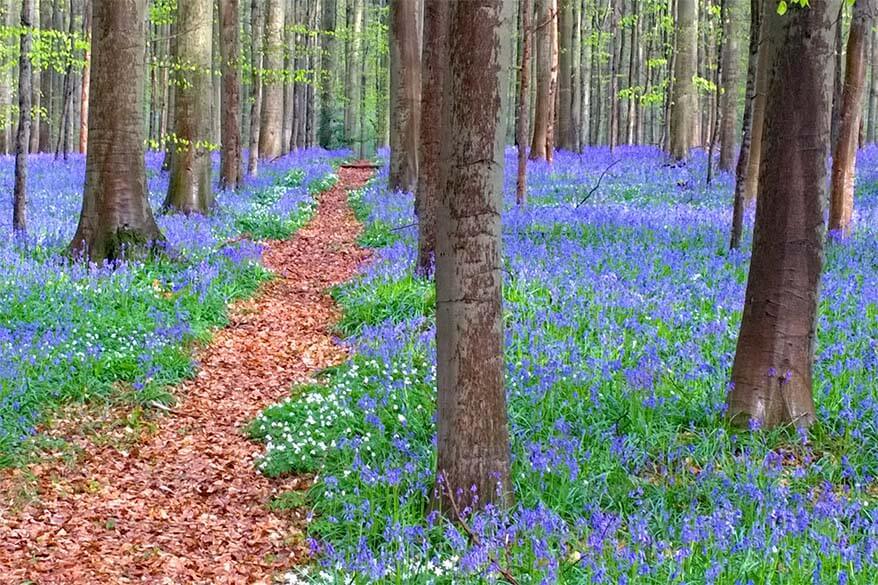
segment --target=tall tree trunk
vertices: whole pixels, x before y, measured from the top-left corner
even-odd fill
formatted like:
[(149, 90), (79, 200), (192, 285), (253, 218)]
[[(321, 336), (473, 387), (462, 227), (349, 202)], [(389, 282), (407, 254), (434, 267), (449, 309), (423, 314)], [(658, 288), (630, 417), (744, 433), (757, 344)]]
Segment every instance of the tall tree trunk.
[(571, 127), (570, 132), (574, 152), (581, 152), (580, 129), (582, 122), (581, 97), (582, 88), (581, 73), (581, 50), (582, 40), (581, 36), (582, 20), (582, 0), (570, 0), (573, 4), (572, 38), (570, 47), (572, 63), (571, 80)]
[(592, 77), (591, 34), (588, 4), (583, 0), (576, 0), (582, 3), (581, 11), (582, 15), (582, 42), (577, 45), (581, 51), (580, 80), (580, 118), (581, 122), (578, 129), (580, 147), (583, 148), (591, 143), (591, 93)]
[(365, 0), (347, 0), (346, 9), (347, 16), (345, 58), (345, 105), (344, 120), (345, 140), (346, 144), (351, 145), (357, 140), (357, 129), (359, 101), (359, 91), (365, 91), (365, 88), (359, 88), (357, 61), (362, 58), (362, 48), (363, 38), (362, 25), (364, 14), (364, 6)]
[(258, 171), (259, 147), (260, 138), (263, 85), (262, 65), (263, 61), (262, 46), (264, 23), (260, 0), (251, 0), (251, 83), (252, 91), (250, 115), (249, 145), (247, 175), (252, 177), (257, 175)]
[(175, 153), (171, 162), (169, 185), (164, 207), (187, 213), (208, 213), (213, 202), (213, 193), (211, 181), (211, 157), (209, 147), (211, 141), (212, 119), (211, 98), (213, 94), (212, 73), (212, 24), (213, 0), (187, 0), (177, 4), (177, 22), (179, 29), (186, 32), (178, 38), (177, 53), (180, 62), (185, 65), (179, 75), (176, 91), (175, 133), (178, 141)]
[[(285, 75), (283, 85), (283, 95), (282, 136), (281, 141), (283, 154), (289, 152), (295, 145), (296, 136), (293, 128), (296, 111), (295, 102), (295, 94), (298, 85), (291, 78)], [(293, 25), (297, 25), (296, 15), (297, 2), (293, 0), (283, 0), (286, 4), (283, 36), (286, 49), (284, 53), (284, 72), (294, 72), (298, 67), (296, 59), (299, 55), (296, 49), (299, 39), (298, 33), (293, 31)]]
[(838, 232), (843, 236), (849, 235), (853, 206), (856, 155), (865, 88), (866, 66), (866, 40), (874, 22), (875, 0), (856, 0), (848, 38), (846, 58), (845, 78), (837, 139), (833, 147), (830, 199), (829, 230)]
[(551, 16), (550, 0), (535, 0), (535, 20), (534, 24), (536, 51), (536, 77), (535, 81), (536, 97), (533, 120), (533, 132), (529, 157), (532, 160), (543, 160), (547, 158), (546, 146), (547, 142), (547, 132), (552, 121), (550, 116), (551, 110), (551, 85), (552, 49), (550, 29), (550, 21)]
[[(67, 65), (63, 81), (61, 96), (60, 116), (58, 123), (58, 131), (55, 149), (55, 159), (58, 160), (63, 149), (65, 160), (69, 149), (68, 134), (73, 107), (73, 65), (71, 60)], [(74, 5), (73, 0), (70, 0), (69, 5), (68, 32), (68, 37), (72, 39), (75, 31)]]
[[(0, 72), (0, 153), (5, 154), (10, 153), (11, 141), (10, 129), (13, 123), (11, 117), (13, 89), (11, 84), (14, 82), (14, 76), (12, 71), (4, 70)], [(13, 10), (9, 0), (2, 0), (0, 3), (0, 24), (10, 27)], [(29, 86), (26, 91), (31, 91)]]
[(546, 159), (549, 164), (553, 163), (556, 140), (556, 127), (558, 91), (559, 48), (558, 13), (558, 0), (549, 0), (550, 12), (551, 17), (548, 26), (550, 35), (551, 57), (551, 62), (549, 92), (549, 110), (548, 117), (549, 123), (546, 134)]
[(284, 38), (283, 29), (285, 12), (284, 7), (285, 0), (265, 0), (266, 9), (263, 54), (264, 73), (263, 82), (263, 99), (261, 115), (261, 127), (259, 135), (259, 157), (265, 159), (272, 159), (282, 155), (283, 108), (283, 92), (285, 75), (283, 70), (284, 60)]
[(71, 246), (74, 253), (85, 254), (93, 261), (118, 258), (131, 253), (133, 248), (150, 244), (162, 238), (154, 219), (147, 196), (144, 150), (145, 131), (143, 122), (145, 27), (146, 0), (93, 0), (93, 22), (91, 96), (92, 113), (89, 119), (90, 142), (86, 160), (86, 174), (81, 215)]
[(728, 397), (728, 416), (735, 424), (746, 425), (752, 420), (766, 428), (788, 423), (806, 427), (816, 419), (812, 391), (812, 375), (819, 285), (823, 254), (823, 200), (825, 196), (832, 93), (832, 41), (839, 0), (812, 0), (806, 8), (791, 4), (787, 13), (779, 16), (776, 10), (765, 10), (765, 31), (772, 47), (769, 95), (766, 107), (766, 126), (760, 182), (763, 189), (757, 204), (754, 244), (739, 338), (732, 373), (732, 385)]
[(835, 47), (834, 56), (836, 65), (835, 70), (833, 87), (832, 106), (831, 128), (830, 135), (831, 145), (835, 145), (838, 139), (838, 134), (841, 122), (841, 117), (844, 71), (843, 67), (844, 63), (844, 41), (843, 28), (842, 24), (844, 20), (845, 3), (842, 2), (838, 10), (837, 21), (839, 25), (835, 27)]
[(518, 115), (519, 123), (517, 131), (517, 163), (516, 202), (519, 206), (527, 203), (527, 171), (526, 146), (529, 123), (528, 116), (528, 104), (531, 42), (532, 36), (532, 19), (533, 9), (531, 0), (520, 0), (521, 30), (522, 39), (519, 66), (520, 78), (518, 100)]
[[(33, 112), (32, 125), (30, 136), (29, 152), (35, 153), (40, 151), (40, 141), (42, 133), (42, 126), (44, 119), (42, 112), (42, 96), (44, 88), (43, 73), (39, 68), (34, 68), (32, 63), (32, 108)], [(41, 28), (42, 4), (39, 0), (35, 0), (33, 15), (33, 27), (36, 32)]]
[(440, 199), (438, 211), (437, 264), (437, 479), (438, 507), (453, 518), (460, 515), (465, 508), (479, 509), (491, 504), (502, 507), (511, 503), (510, 453), (504, 383), (501, 272), (501, 219), (504, 154), (503, 107), (507, 97), (505, 78), (510, 51), (511, 3), (504, 0), (451, 0), (450, 5), (449, 114), (443, 142), (447, 147), (447, 183)]
[(869, 33), (872, 35), (871, 58), (871, 81), (869, 99), (869, 109), (868, 114), (869, 118), (868, 129), (868, 142), (873, 143), (878, 139), (878, 31), (874, 30)]
[(693, 135), (694, 120), (698, 113), (698, 99), (693, 80), (696, 70), (697, 40), (697, 5), (695, 0), (677, 0), (677, 11), (675, 49), (676, 57), (674, 75), (673, 96), (671, 106), (670, 153), (677, 160), (688, 159), (690, 149), (694, 146)]
[(428, 275), (432, 267), (436, 243), (436, 205), (442, 191), (441, 173), (444, 90), (446, 85), (448, 50), (448, 0), (425, 0), (424, 13), (424, 34), (421, 103), (420, 145), (417, 190), (415, 201), (415, 210), (418, 223), (418, 250), (416, 270), (420, 275)]
[[(720, 33), (716, 58), (715, 86), (717, 90), (716, 98), (713, 103), (714, 109), (714, 113), (711, 125), (707, 163), (707, 184), (710, 185), (713, 178), (713, 162), (716, 143), (719, 136), (722, 115), (721, 108), (722, 103), (719, 94), (719, 90), (724, 85), (723, 78), (724, 74), (723, 65), (723, 47), (725, 39), (724, 35)], [(728, 12), (727, 0), (720, 0), (720, 16), (721, 22), (727, 18)]]
[(750, 167), (750, 160), (753, 155), (751, 144), (753, 128), (753, 113), (756, 99), (757, 83), (757, 68), (761, 53), (760, 46), (762, 23), (762, 14), (764, 10), (764, 0), (751, 0), (751, 15), (747, 73), (744, 108), (742, 120), (742, 137), (740, 150), (736, 168), (735, 183), (733, 201), (733, 217), (730, 244), (730, 249), (736, 249), (740, 247), (743, 229), (743, 219), (745, 207), (745, 193), (747, 181), (747, 174)]
[(418, 33), (417, 9), (413, 0), (392, 0), (390, 4), (390, 66), (391, 80), (390, 167), (388, 184), (391, 190), (415, 191), (418, 177), (418, 160), (417, 156), (419, 125), (420, 85), (420, 57)]
[(627, 103), (627, 113), (626, 144), (633, 144), (637, 143), (636, 134), (638, 115), (638, 107), (640, 92), (638, 88), (639, 84), (639, 67), (642, 60), (642, 52), (640, 36), (641, 24), (641, 16), (638, 10), (638, 0), (632, 0), (632, 14), (634, 19), (629, 52), (628, 75), (628, 87), (629, 93)]
[[(769, 58), (773, 49), (770, 45), (772, 39), (761, 34), (757, 64), (756, 81), (756, 91), (753, 103), (753, 110), (750, 151), (744, 194), (745, 207), (751, 205), (757, 196), (761, 170), (763, 131), (765, 127), (765, 115), (767, 99), (770, 64)], [(766, 5), (763, 9), (763, 16), (766, 22), (770, 8)]]
[(90, 49), (91, 29), (91, 0), (85, 0), (83, 19), (83, 26), (84, 36), (89, 45), (84, 52), (84, 61), (81, 82), (79, 142), (79, 152), (83, 154), (87, 153), (88, 135), (89, 93), (90, 75), (90, 69), (91, 53)]
[(723, 92), (721, 100), (722, 113), (721, 120), (719, 169), (726, 172), (732, 171), (734, 163), (736, 124), (738, 120), (738, 80), (739, 60), (738, 28), (735, 19), (739, 9), (737, 0), (725, 0), (727, 4), (727, 10), (723, 22), (722, 82)]
[(222, 145), (219, 183), (221, 188), (237, 189), (241, 181), (242, 161), (242, 153), (240, 127), (240, 50), (239, 27), (239, 0), (220, 0), (220, 12), (222, 75), (223, 90), (222, 101)]
[(322, 76), (320, 90), (320, 110), (319, 143), (322, 148), (329, 148), (333, 143), (334, 106), (335, 50), (336, 18), (336, 0), (323, 0), (321, 20), (321, 72)]
[(31, 94), (30, 90), (32, 85), (30, 55), (32, 40), (31, 25), (32, 27), (33, 5), (33, 0), (22, 0), (21, 19), (21, 26), (24, 32), (20, 37), (19, 76), (19, 119), (16, 137), (12, 227), (16, 234), (25, 234), (27, 229), (26, 210), (27, 182), (27, 160), (29, 147), (31, 123)]
[(574, 131), (572, 115), (573, 54), (572, 38), (573, 34), (573, 19), (572, 0), (559, 0), (558, 30), (559, 38), (558, 110), (558, 144), (559, 148), (570, 151), (575, 150)]

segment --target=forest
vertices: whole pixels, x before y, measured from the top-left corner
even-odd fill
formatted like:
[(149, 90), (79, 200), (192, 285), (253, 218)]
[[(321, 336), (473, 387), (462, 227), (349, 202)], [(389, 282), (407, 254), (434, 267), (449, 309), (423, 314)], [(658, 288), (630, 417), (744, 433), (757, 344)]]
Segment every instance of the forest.
[(0, 583), (13, 585), (220, 584), (236, 585), (485, 584), (874, 585), (878, 574), (878, 0), (0, 0), (0, 531)]

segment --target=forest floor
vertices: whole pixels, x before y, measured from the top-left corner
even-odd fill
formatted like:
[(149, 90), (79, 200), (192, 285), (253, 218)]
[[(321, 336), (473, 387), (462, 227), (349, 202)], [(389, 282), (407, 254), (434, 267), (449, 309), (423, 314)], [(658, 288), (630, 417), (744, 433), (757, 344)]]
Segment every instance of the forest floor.
[(75, 583), (266, 583), (306, 552), (303, 531), (306, 515), (294, 511), (274, 512), (271, 503), (275, 496), (308, 483), (308, 477), (270, 479), (257, 472), (252, 461), (260, 449), (244, 435), (244, 428), (265, 406), (289, 396), (291, 384), (307, 381), (315, 371), (344, 361), (347, 351), (333, 342), (331, 328), (340, 315), (326, 289), (351, 278), (368, 254), (354, 243), (362, 228), (347, 204), (347, 190), (361, 186), (371, 173), (370, 169), (341, 169), (339, 183), (321, 196), (316, 216), (291, 239), (270, 244), (264, 254), (264, 263), (278, 275), (255, 298), (234, 304), (228, 328), (217, 331), (211, 343), (199, 353), (199, 374), (175, 390), (181, 401), (160, 418), (142, 418), (140, 410), (104, 413), (105, 420), (83, 422), (82, 405), (47, 431), (79, 444), (76, 457), (44, 458), (23, 468), (0, 470), (0, 583), (70, 584)]

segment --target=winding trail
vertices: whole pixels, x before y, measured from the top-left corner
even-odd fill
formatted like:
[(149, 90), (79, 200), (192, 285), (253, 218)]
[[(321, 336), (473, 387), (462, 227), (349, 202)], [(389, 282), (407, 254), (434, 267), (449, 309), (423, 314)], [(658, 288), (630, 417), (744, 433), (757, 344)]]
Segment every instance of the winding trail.
[[(200, 372), (174, 392), (182, 399), (172, 412), (159, 418), (155, 431), (130, 444), (90, 444), (74, 466), (54, 460), (0, 473), (0, 584), (85, 585), (138, 583), (161, 584), (266, 584), (305, 553), (302, 515), (275, 515), (266, 507), (274, 494), (296, 485), (297, 479), (271, 480), (257, 474), (252, 460), (259, 447), (247, 439), (242, 430), (265, 406), (287, 397), (292, 383), (305, 381), (317, 369), (341, 362), (347, 353), (333, 342), (330, 329), (340, 316), (326, 289), (353, 276), (368, 253), (354, 244), (361, 227), (347, 205), (346, 190), (358, 187), (372, 174), (368, 169), (342, 169), (337, 186), (322, 195), (315, 218), (290, 240), (270, 244), (264, 255), (265, 263), (279, 275), (254, 299), (234, 305), (230, 325), (216, 333), (211, 344), (199, 354)], [(10, 493), (26, 477), (36, 492), (22, 505), (14, 504)]]

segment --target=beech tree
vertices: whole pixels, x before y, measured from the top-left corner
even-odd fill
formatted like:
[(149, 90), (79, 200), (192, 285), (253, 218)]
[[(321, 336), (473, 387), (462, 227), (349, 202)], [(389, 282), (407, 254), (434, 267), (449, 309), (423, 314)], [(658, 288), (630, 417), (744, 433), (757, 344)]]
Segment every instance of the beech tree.
[(528, 105), (532, 27), (531, 23), (532, 15), (532, 0), (520, 0), (521, 28), (522, 37), (519, 64), (519, 90), (517, 107), (518, 111), (518, 122), (516, 140), (517, 152), (516, 204), (525, 205), (527, 198), (526, 143), (527, 139), (529, 118)]
[(251, 99), (249, 137), (249, 146), (247, 176), (256, 176), (258, 168), (263, 88), (261, 69), (263, 64), (262, 49), (262, 43), (264, 23), (260, 0), (251, 0)]
[(845, 74), (838, 133), (834, 146), (832, 161), (830, 200), (829, 229), (840, 233), (845, 236), (849, 234), (853, 207), (856, 157), (865, 90), (866, 66), (866, 41), (874, 22), (875, 0), (857, 0), (854, 6), (847, 46)]
[(832, 52), (835, 18), (841, 0), (811, 0), (808, 6), (790, 4), (785, 15), (773, 10), (765, 10), (764, 34), (772, 46), (765, 129), (752, 256), (741, 326), (732, 372), (732, 386), (728, 396), (728, 416), (733, 423), (746, 426), (751, 420), (766, 428), (788, 423), (806, 427), (816, 419), (812, 391), (812, 375), (819, 285), (822, 266), (824, 222), (823, 213), (829, 145), (833, 63)]
[(78, 226), (71, 244), (74, 253), (87, 255), (92, 261), (119, 258), (124, 252), (149, 245), (162, 238), (147, 198), (144, 153), (145, 131), (143, 121), (144, 54), (146, 41), (145, 18), (147, 0), (93, 0), (92, 25), (92, 72), (90, 86), (89, 140), (82, 208)]
[(415, 192), (418, 174), (418, 150), (420, 87), (420, 50), (418, 12), (415, 2), (410, 0), (390, 0), (390, 84), (391, 88), (390, 111), (390, 156), (389, 187), (393, 190)]
[(738, 87), (739, 49), (736, 20), (739, 9), (737, 0), (725, 0), (726, 4), (725, 14), (723, 18), (722, 47), (722, 90), (721, 103), (722, 113), (720, 125), (720, 146), (719, 169), (728, 172), (733, 170), (736, 141), (736, 125), (738, 121)]
[(536, 75), (535, 84), (536, 94), (533, 119), (533, 131), (529, 159), (534, 160), (544, 160), (548, 157), (547, 148), (549, 127), (554, 124), (551, 114), (553, 97), (551, 93), (552, 73), (552, 39), (549, 21), (555, 17), (552, 13), (550, 0), (535, 0), (535, 15)]
[(221, 65), (223, 89), (222, 96), (222, 131), (221, 138), (222, 144), (220, 170), (220, 188), (237, 189), (242, 179), (242, 158), (241, 135), (240, 73), (239, 4), (238, 0), (221, 0), (219, 13), (221, 32)]
[(284, 0), (265, 0), (265, 14), (263, 54), (263, 90), (261, 114), (261, 126), (259, 134), (259, 158), (270, 159), (280, 156), (282, 151), (284, 73), (283, 69), (284, 59)]
[(177, 26), (186, 33), (179, 35), (177, 42), (177, 59), (180, 70), (176, 79), (175, 116), (175, 153), (171, 160), (169, 185), (164, 207), (187, 213), (208, 213), (213, 201), (213, 187), (211, 183), (211, 157), (210, 153), (212, 74), (212, 26), (213, 0), (187, 0), (177, 3)]
[(504, 381), (501, 269), (501, 220), (504, 149), (503, 111), (507, 97), (506, 75), (510, 50), (510, 3), (506, 0), (450, 0), (449, 5), (450, 41), (447, 116), (443, 136), (446, 179), (438, 204), (436, 275), (437, 406), (437, 507), (453, 516), (465, 508), (481, 508), (490, 503), (504, 506), (511, 502), (510, 455)]
[(674, 78), (670, 117), (670, 153), (676, 160), (688, 159), (690, 149), (694, 146), (695, 127), (694, 120), (697, 110), (698, 100), (694, 83), (694, 77), (696, 73), (697, 45), (698, 34), (697, 5), (696, 0), (677, 0), (677, 9)]
[(559, 48), (558, 96), (557, 100), (558, 106), (557, 118), (558, 122), (558, 144), (559, 148), (571, 151), (575, 150), (574, 130), (572, 114), (572, 86), (574, 81), (573, 74), (573, 49), (572, 45), (573, 29), (573, 19), (572, 0), (559, 0), (558, 24), (559, 36)]
[(415, 211), (418, 222), (418, 251), (416, 271), (423, 275), (428, 273), (433, 263), (436, 241), (436, 203), (443, 188), (441, 180), (442, 134), (445, 81), (447, 73), (448, 43), (448, 0), (424, 0), (424, 38), (421, 99), (420, 143)]
[(27, 179), (27, 160), (30, 144), (31, 118), (31, 101), (30, 86), (32, 82), (30, 60), (29, 56), (32, 40), (30, 29), (32, 24), (33, 4), (32, 0), (22, 0), (21, 19), (21, 26), (24, 32), (21, 36), (20, 41), (19, 72), (19, 119), (16, 137), (12, 227), (15, 234), (23, 234), (27, 230), (26, 211)]

